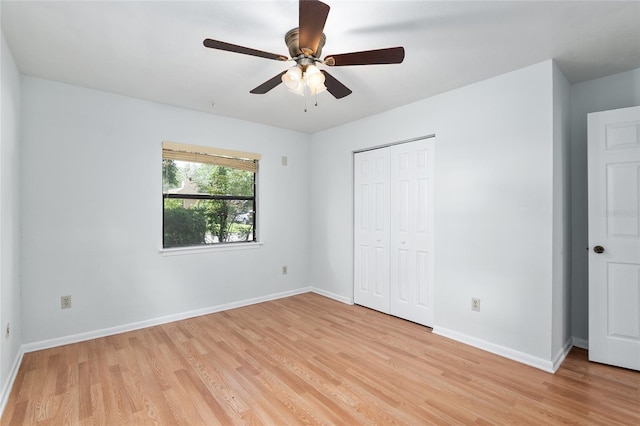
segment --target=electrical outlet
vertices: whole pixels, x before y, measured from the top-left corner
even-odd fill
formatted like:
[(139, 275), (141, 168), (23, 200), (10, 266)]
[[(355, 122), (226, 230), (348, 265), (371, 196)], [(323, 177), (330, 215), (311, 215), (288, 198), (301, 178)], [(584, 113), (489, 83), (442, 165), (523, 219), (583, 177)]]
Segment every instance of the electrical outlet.
[(72, 307), (71, 296), (69, 295), (65, 296), (62, 296), (61, 299), (61, 309), (68, 309)]
[(6, 326), (5, 337), (9, 337), (10, 335), (10, 322), (8, 322)]
[(285, 264), (283, 267), (282, 265), (282, 274), (285, 275), (288, 273), (288, 268)]
[(480, 311), (480, 299), (478, 298), (472, 298), (471, 303), (471, 309), (474, 311)]
[(288, 162), (288, 160), (287, 156), (282, 156), (281, 159), (281, 165), (283, 166), (287, 166)]

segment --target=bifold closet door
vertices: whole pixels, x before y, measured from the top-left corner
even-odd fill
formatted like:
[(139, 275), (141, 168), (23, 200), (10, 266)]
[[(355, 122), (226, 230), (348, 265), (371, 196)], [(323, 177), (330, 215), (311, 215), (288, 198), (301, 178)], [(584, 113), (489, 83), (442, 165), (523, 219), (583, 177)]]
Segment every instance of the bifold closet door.
[(390, 160), (389, 155), (389, 149), (378, 149), (359, 153), (354, 156), (354, 291), (354, 303), (362, 305), (382, 312), (389, 313), (389, 226), (390, 222), (389, 173)]
[(433, 326), (434, 314), (434, 271), (433, 267), (434, 249), (434, 206), (433, 202), (434, 184), (434, 139), (427, 139), (390, 147), (390, 314), (429, 326)]
[(429, 326), (434, 326), (434, 207), (433, 203), (434, 185), (434, 139), (430, 138), (354, 154), (354, 303)]

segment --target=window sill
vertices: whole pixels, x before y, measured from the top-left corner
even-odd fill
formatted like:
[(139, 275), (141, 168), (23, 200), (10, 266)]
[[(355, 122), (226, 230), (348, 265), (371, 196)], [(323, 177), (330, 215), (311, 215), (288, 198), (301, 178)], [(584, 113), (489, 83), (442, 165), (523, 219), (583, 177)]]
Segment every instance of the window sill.
[(236, 243), (202, 246), (192, 247), (172, 248), (160, 249), (160, 254), (163, 256), (172, 256), (196, 254), (218, 252), (256, 249), (262, 246), (264, 242), (254, 242), (250, 243)]

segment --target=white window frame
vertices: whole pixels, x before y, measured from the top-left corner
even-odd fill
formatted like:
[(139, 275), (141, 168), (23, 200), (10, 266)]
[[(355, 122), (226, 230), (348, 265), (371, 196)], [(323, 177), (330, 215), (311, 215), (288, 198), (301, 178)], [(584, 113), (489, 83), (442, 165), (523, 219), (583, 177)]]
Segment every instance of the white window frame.
[[(260, 248), (263, 244), (259, 237), (259, 211), (258, 207), (259, 199), (259, 161), (262, 155), (255, 153), (204, 146), (164, 141), (162, 145), (162, 160), (167, 159), (233, 167), (254, 172), (254, 221), (253, 225), (254, 241), (244, 242), (227, 242), (179, 247), (164, 247), (164, 219), (162, 223), (160, 253), (164, 256), (169, 256), (204, 253), (209, 252), (244, 250)], [(164, 215), (164, 204), (165, 194), (162, 190), (162, 207)]]

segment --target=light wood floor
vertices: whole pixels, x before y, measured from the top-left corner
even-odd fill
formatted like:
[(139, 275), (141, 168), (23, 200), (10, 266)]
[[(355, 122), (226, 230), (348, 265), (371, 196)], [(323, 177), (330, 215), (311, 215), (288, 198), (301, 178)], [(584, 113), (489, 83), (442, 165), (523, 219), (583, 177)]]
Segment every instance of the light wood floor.
[(310, 293), (76, 344), (30, 353), (25, 355), (1, 423), (5, 425), (42, 424), (50, 425), (75, 424), (113, 425), (120, 424), (204, 425), (225, 424), (259, 424), (282, 425), (307, 424), (565, 424), (640, 425), (640, 373), (588, 362), (585, 350), (574, 349), (555, 376), (432, 334), (428, 328), (356, 306), (350, 306)]

